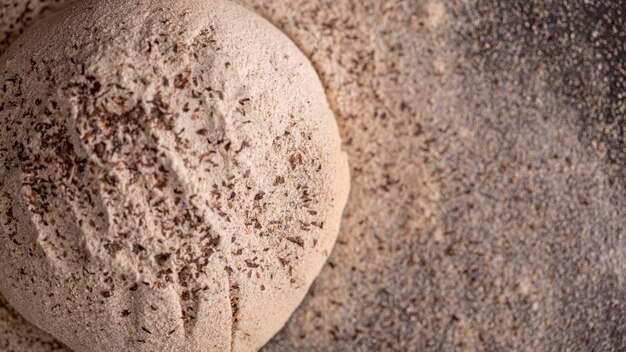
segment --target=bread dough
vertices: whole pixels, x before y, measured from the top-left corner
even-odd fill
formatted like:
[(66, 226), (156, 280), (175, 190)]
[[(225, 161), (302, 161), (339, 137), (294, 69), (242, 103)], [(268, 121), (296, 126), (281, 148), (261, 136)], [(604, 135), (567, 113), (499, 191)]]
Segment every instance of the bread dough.
[(0, 92), (0, 206), (0, 274), (0, 290), (22, 315), (77, 351), (256, 351), (277, 332), (304, 296), (334, 244), (349, 188), (347, 158), (341, 150), (339, 132), (314, 68), (292, 42), (264, 19), (228, 1), (92, 1), (86, 0), (38, 24), (17, 40), (1, 59), (3, 88)]

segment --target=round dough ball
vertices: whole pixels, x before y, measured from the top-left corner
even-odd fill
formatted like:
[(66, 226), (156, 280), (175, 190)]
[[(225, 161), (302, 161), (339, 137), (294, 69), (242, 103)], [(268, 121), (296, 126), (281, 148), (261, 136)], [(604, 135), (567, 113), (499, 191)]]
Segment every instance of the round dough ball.
[(287, 37), (260, 17), (228, 1), (85, 0), (37, 24), (13, 44), (0, 61), (2, 88), (0, 92), (0, 219), (0, 290), (21, 314), (77, 351), (251, 351), (259, 349), (279, 330), (305, 294), (333, 247), (349, 188), (347, 157), (341, 150), (337, 125), (313, 66)]

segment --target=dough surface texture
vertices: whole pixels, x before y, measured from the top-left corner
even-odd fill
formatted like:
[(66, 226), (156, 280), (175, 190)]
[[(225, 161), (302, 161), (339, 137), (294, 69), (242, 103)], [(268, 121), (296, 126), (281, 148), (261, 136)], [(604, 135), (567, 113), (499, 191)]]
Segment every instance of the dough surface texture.
[(10, 45), (13, 42), (35, 21), (50, 13), (59, 9), (76, 0), (0, 0), (0, 55), (2, 55)]

